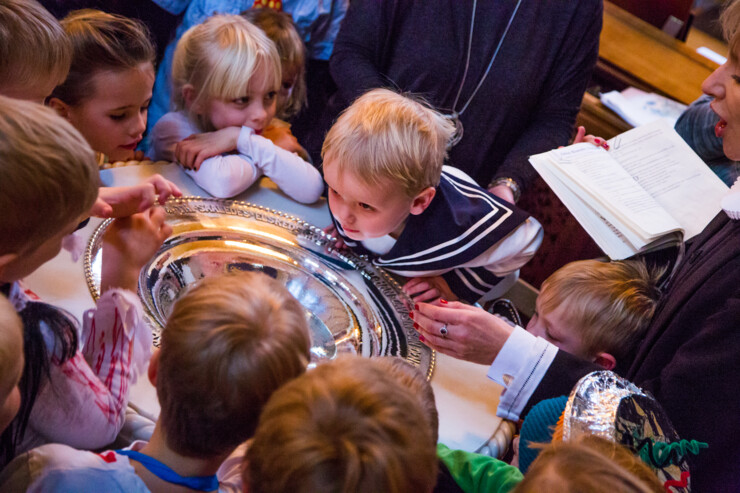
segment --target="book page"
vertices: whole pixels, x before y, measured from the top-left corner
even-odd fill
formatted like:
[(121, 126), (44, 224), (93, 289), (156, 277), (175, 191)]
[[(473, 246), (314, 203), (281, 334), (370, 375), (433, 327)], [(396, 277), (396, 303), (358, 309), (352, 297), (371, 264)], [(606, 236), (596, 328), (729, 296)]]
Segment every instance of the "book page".
[(610, 153), (634, 179), (644, 189), (667, 211), (672, 215), (685, 231), (685, 239), (689, 239), (701, 232), (712, 219), (721, 209), (720, 201), (729, 189), (691, 149), (667, 122), (660, 120), (624, 133), (610, 140)]
[(619, 229), (604, 218), (579, 196), (579, 191), (572, 190), (567, 183), (559, 179), (557, 170), (545, 154), (530, 157), (530, 161), (541, 176), (601, 249), (613, 260), (620, 260), (630, 257), (638, 252), (639, 248), (629, 242), (625, 236), (619, 232)]
[[(620, 227), (612, 218), (617, 218), (631, 230), (618, 229), (639, 247), (666, 233), (681, 227), (611, 156), (607, 151), (591, 144), (584, 143), (549, 152), (550, 158), (559, 171), (569, 178), (573, 185), (579, 188), (592, 199), (591, 205), (598, 212), (617, 227)], [(637, 238), (630, 238), (630, 232), (636, 233)]]

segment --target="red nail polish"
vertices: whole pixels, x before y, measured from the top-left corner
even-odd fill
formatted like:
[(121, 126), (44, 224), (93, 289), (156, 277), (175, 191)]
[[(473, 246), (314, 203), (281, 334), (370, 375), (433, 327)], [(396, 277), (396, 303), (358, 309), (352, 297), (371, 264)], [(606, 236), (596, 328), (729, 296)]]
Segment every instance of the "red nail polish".
[(610, 147), (609, 146), (607, 142), (604, 142), (602, 146), (605, 150), (609, 150)]
[(443, 304), (448, 304), (448, 301), (442, 298), (440, 298), (440, 303)]
[(411, 312), (409, 312), (409, 316), (413, 321), (414, 317), (413, 311)]
[(421, 342), (425, 342), (426, 338), (425, 340), (424, 336), (420, 335), (419, 338), (419, 339)]
[(419, 306), (418, 304), (414, 304), (414, 310), (418, 311), (419, 310)]
[(596, 144), (600, 144), (602, 143), (601, 139), (597, 138), (594, 139), (594, 140)]
[(421, 329), (420, 328), (420, 327), (415, 321), (413, 324), (413, 328), (417, 330)]

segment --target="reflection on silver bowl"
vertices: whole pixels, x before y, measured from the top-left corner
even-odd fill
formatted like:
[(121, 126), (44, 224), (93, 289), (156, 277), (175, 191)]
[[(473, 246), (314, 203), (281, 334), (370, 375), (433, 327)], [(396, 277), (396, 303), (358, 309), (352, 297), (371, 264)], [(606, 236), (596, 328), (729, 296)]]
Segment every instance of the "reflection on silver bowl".
[[(172, 234), (142, 271), (139, 280), (139, 292), (153, 326), (156, 341), (174, 302), (185, 287), (204, 277), (240, 271), (258, 271), (281, 281), (304, 307), (311, 333), (313, 361), (333, 358), (340, 354), (350, 353), (370, 357), (392, 355), (400, 356), (421, 369), (430, 378), (434, 367), (435, 353), (419, 342), (417, 334), (413, 329), (400, 287), (387, 273), (358, 256), (326, 248), (332, 241), (321, 230), (293, 216), (243, 202), (193, 197), (171, 199), (166, 205), (167, 221), (173, 228)], [(85, 257), (85, 274), (93, 298), (99, 297), (102, 237), (109, 224), (109, 220), (101, 224), (90, 238)]]

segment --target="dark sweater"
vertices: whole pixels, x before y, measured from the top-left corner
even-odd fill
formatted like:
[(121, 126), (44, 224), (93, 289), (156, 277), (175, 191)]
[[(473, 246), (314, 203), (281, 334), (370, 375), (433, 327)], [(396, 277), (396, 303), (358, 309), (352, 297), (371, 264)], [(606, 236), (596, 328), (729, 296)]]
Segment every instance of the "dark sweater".
[[(533, 179), (535, 172), (527, 160), (528, 156), (567, 144), (589, 78), (596, 61), (602, 20), (602, 0), (523, 0), (489, 75), (461, 118), (464, 125), (464, 138), (450, 153), (450, 164), (463, 170), (485, 187), (493, 177), (511, 177), (524, 187)], [(388, 87), (421, 95), (441, 111), (450, 112), (463, 76), (473, 2), (456, 0), (353, 0), (340, 30), (330, 62), (331, 72), (339, 90), (334, 109), (338, 110), (371, 88)], [(514, 9), (517, 0), (480, 0), (477, 6), (469, 70), (457, 109), (461, 109), (483, 76)]]
[[(668, 289), (661, 298), (657, 310), (637, 351), (636, 357), (625, 374), (626, 378), (652, 393), (664, 408), (682, 438), (708, 442), (709, 448), (698, 454), (691, 472), (692, 491), (701, 492), (740, 491), (740, 385), (740, 221), (730, 221), (722, 211), (693, 242)], [(579, 378), (594, 369), (593, 365), (559, 350), (557, 355), (529, 402), (530, 406), (546, 398), (568, 393)]]

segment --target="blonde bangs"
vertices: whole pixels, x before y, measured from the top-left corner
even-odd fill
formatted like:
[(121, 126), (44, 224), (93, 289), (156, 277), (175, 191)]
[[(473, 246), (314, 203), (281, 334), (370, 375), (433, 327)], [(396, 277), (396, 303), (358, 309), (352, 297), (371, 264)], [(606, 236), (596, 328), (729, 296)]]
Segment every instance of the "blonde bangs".
[(441, 170), (446, 154), (446, 146), (454, 130), (452, 124), (438, 113), (421, 102), (386, 89), (375, 89), (361, 96), (342, 114), (327, 135), (322, 151), (325, 161), (338, 165), (341, 173), (348, 168), (358, 179), (371, 186), (391, 182), (394, 186), (402, 188), (408, 197), (413, 197), (425, 188), (438, 186), (440, 180)]
[(182, 88), (188, 84), (193, 85), (196, 95), (193, 102), (202, 102), (213, 98), (223, 100), (235, 99), (246, 95), (248, 85), (254, 75), (262, 71), (270, 88), (279, 89), (281, 74), (280, 60), (274, 45), (261, 30), (240, 16), (232, 15), (218, 15), (210, 18), (202, 24), (193, 27), (184, 34), (177, 46), (173, 61), (173, 98), (178, 109), (185, 109), (185, 103), (182, 96)]

